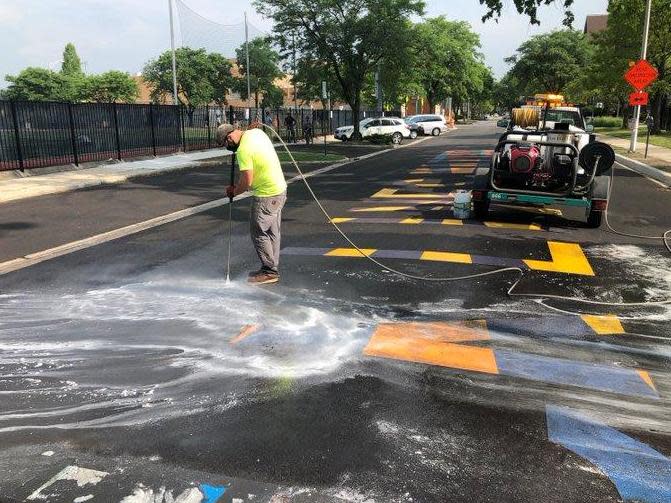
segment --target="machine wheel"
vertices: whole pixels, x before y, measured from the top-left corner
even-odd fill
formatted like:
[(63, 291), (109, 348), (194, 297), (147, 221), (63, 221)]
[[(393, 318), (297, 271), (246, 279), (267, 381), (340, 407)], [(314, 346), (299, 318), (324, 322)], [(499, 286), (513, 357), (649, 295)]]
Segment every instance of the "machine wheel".
[(401, 144), (402, 140), (402, 134), (398, 132), (392, 134), (392, 143), (396, 145), (397, 145)]
[(440, 130), (439, 128), (434, 128), (432, 131), (432, 136), (439, 136), (441, 131)]
[(603, 212), (601, 211), (590, 211), (590, 212), (587, 219), (587, 225), (591, 228), (598, 228), (601, 226), (602, 222)]
[(416, 130), (415, 132), (414, 130), (410, 132), (410, 138), (412, 139), (416, 139), (418, 135)]
[(488, 216), (490, 203), (488, 199), (480, 201), (473, 201), (473, 212), (475, 219), (480, 220), (486, 220)]

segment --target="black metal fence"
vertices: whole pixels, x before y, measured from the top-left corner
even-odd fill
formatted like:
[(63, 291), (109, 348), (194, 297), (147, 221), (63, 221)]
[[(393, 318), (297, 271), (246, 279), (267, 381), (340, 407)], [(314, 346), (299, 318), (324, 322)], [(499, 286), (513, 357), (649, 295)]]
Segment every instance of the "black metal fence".
[[(304, 138), (304, 126), (308, 114), (312, 117), (313, 135), (330, 134), (335, 128), (354, 123), (352, 110), (335, 110), (331, 111), (304, 109), (251, 109), (211, 106), (188, 108), (184, 106), (86, 103), (78, 104), (48, 102), (0, 101), (0, 170), (26, 169), (113, 159), (124, 159), (206, 149), (216, 147), (215, 134), (216, 127), (223, 122), (237, 123), (243, 126), (255, 121), (271, 124), (285, 140), (289, 138), (289, 131), (284, 122), (290, 112), (295, 118), (297, 138)], [(358, 120), (375, 115), (375, 111), (361, 111)], [(400, 116), (400, 113), (386, 112), (388, 116)]]

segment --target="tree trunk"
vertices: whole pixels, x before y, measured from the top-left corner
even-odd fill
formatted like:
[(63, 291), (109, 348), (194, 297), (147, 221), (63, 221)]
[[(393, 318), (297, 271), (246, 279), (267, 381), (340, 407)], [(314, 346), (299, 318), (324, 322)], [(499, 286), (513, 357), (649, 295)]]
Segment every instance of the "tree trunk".
[(259, 104), (259, 92), (258, 87), (255, 91), (255, 108), (257, 108), (258, 110)]
[(361, 138), (359, 126), (359, 116), (361, 104), (360, 93), (359, 91), (354, 101), (355, 102), (349, 105), (352, 107), (353, 121), (354, 130), (352, 136), (352, 140), (357, 140)]

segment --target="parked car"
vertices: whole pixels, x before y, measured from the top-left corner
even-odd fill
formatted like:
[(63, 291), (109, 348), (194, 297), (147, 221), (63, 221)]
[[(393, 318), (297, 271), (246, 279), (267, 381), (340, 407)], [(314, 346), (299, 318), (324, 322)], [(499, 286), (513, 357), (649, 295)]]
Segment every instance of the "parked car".
[[(381, 117), (379, 118), (368, 118), (360, 121), (359, 127), (362, 138), (374, 135), (391, 135), (393, 144), (400, 144), (403, 138), (412, 138), (412, 133), (410, 128), (401, 118), (389, 117)], [(354, 126), (344, 126), (336, 129), (334, 133), (334, 138), (344, 141), (351, 140), (354, 130)]]
[(407, 117), (405, 121), (409, 124), (414, 124), (417, 126), (419, 134), (423, 134), (437, 136), (448, 131), (448, 127), (445, 118), (439, 115), (432, 115), (418, 115)]
[(420, 135), (420, 131), (419, 127), (416, 123), (412, 122), (408, 122), (407, 118), (403, 120), (410, 130), (410, 138), (413, 139), (418, 138), (416, 137)]
[(510, 120), (505, 118), (497, 121), (497, 127), (505, 128), (507, 129), (510, 123)]

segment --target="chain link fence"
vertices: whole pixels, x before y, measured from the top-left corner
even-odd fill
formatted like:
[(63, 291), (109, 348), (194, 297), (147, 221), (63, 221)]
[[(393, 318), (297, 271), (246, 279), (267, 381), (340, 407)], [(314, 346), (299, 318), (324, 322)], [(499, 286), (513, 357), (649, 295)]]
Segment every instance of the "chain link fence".
[[(240, 108), (212, 105), (197, 107), (145, 104), (119, 104), (0, 101), (0, 170), (20, 170), (97, 161), (118, 160), (216, 148), (215, 131), (219, 123), (230, 122), (244, 128), (255, 122), (268, 124), (278, 131), (284, 140), (305, 138), (307, 127), (312, 123), (312, 136), (330, 135), (336, 127), (353, 124), (354, 117), (351, 110), (334, 110), (290, 109)], [(360, 111), (358, 120), (379, 115), (374, 111)], [(295, 125), (292, 132), (286, 120), (290, 113), (294, 117)], [(384, 112), (388, 116), (400, 116), (400, 112)]]

